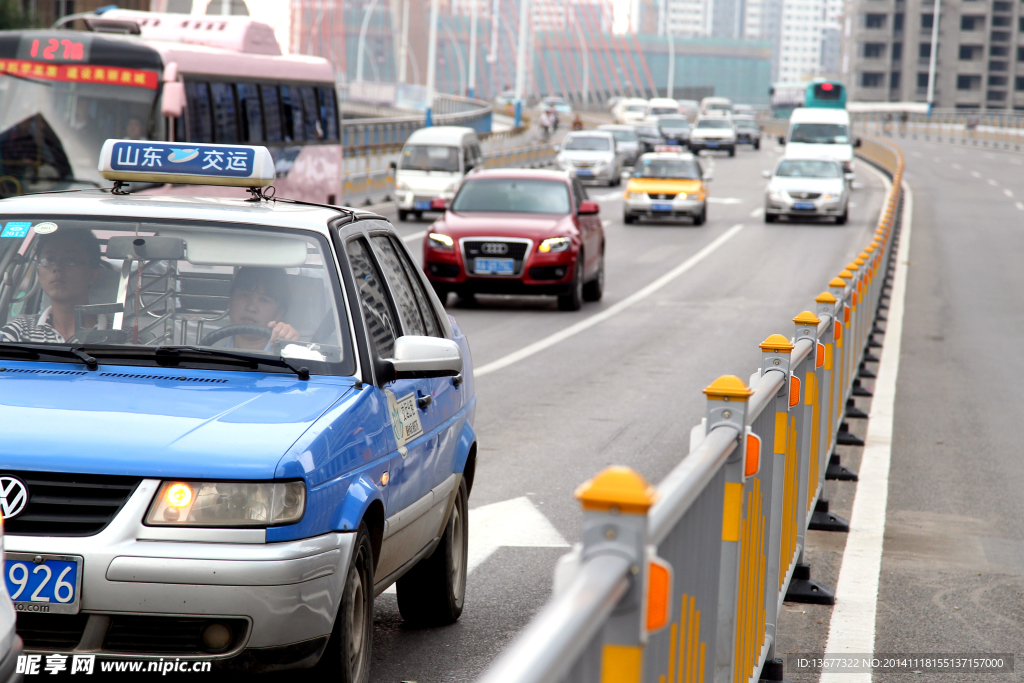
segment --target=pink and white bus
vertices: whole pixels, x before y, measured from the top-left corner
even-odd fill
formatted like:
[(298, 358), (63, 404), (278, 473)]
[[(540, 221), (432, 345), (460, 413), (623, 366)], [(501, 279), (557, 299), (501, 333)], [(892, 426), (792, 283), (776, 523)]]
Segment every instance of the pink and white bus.
[[(282, 54), (270, 26), (244, 17), (204, 17), (110, 9), (101, 15), (84, 15), (55, 30), (0, 31), (0, 197), (32, 192), (106, 185), (97, 172), (99, 150), (107, 138), (167, 140), (186, 142), (265, 145), (272, 152), (278, 175), (277, 196), (323, 203), (335, 203), (340, 186), (342, 154), (333, 69), (327, 59)], [(195, 192), (185, 187), (151, 186), (143, 191), (164, 193)], [(212, 193), (244, 195), (244, 191), (227, 188), (207, 188)]]

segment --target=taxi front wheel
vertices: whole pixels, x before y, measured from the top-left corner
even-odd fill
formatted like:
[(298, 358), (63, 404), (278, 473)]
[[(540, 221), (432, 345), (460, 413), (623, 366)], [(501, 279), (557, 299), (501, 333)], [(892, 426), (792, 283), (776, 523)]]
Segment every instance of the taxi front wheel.
[(320, 680), (341, 683), (365, 683), (369, 682), (370, 659), (373, 623), (373, 553), (369, 532), (364, 522), (358, 528), (355, 545), (333, 630), (325, 651), (316, 666)]
[(468, 555), (468, 496), (465, 479), (463, 477), (443, 536), (432, 554), (422, 560), (397, 581), (397, 594), (399, 611), (406, 622), (416, 626), (439, 626), (453, 623), (461, 616), (465, 598)]

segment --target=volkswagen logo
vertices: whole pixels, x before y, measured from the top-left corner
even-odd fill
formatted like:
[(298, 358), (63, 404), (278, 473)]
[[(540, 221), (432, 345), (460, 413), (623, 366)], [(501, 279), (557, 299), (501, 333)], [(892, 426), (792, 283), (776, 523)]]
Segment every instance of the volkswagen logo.
[(9, 475), (1, 475), (0, 480), (0, 517), (6, 520), (16, 517), (24, 511), (28, 501), (28, 489), (24, 482), (17, 478)]
[(508, 245), (503, 243), (484, 243), (481, 248), (482, 252), (489, 255), (502, 255), (508, 253)]

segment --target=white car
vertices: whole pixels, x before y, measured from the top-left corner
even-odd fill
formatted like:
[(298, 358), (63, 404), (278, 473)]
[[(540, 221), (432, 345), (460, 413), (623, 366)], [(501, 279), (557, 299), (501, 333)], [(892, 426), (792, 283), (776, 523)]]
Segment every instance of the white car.
[(556, 158), (556, 165), (561, 169), (568, 172), (583, 181), (599, 181), (611, 186), (620, 184), (624, 155), (617, 151), (615, 139), (611, 132), (598, 130), (574, 132), (568, 134), (563, 141), (561, 149)]
[(647, 107), (648, 101), (641, 98), (624, 98), (617, 103), (612, 111), (613, 117), (616, 123), (621, 124), (630, 124), (639, 122), (645, 119), (647, 115)]
[(773, 171), (763, 171), (764, 175), (770, 179), (766, 190), (765, 223), (774, 223), (781, 215), (791, 218), (802, 217), (832, 217), (838, 225), (846, 224), (848, 216), (849, 192), (841, 163), (837, 160), (828, 158), (808, 159), (798, 159), (782, 158)]
[[(0, 592), (0, 683), (10, 683), (21, 678), (15, 673), (17, 659), (22, 650), (22, 640), (16, 633), (16, 615), (14, 607), (7, 590), (3, 588)], [(0, 569), (3, 569), (3, 526), (2, 517), (0, 517)]]
[(730, 157), (735, 155), (736, 132), (730, 116), (700, 116), (690, 130), (689, 143), (690, 150), (697, 155), (701, 150), (726, 151)]

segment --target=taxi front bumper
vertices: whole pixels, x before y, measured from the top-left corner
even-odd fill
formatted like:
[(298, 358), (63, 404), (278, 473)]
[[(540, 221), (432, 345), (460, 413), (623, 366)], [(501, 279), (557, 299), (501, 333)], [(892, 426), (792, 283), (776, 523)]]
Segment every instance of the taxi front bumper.
[[(330, 635), (347, 574), (355, 536), (350, 533), (334, 533), (283, 543), (266, 543), (263, 529), (191, 529), (143, 526), (142, 520), (161, 481), (144, 479), (111, 523), (98, 534), (86, 537), (6, 535), (5, 544), (7, 552), (76, 555), (82, 558), (81, 613), (89, 618), (76, 620), (82, 635), (72, 634), (65, 651), (123, 657), (160, 655), (190, 659), (237, 660), (252, 669), (253, 652), (276, 665), (300, 664), (318, 656)], [(147, 650), (147, 640), (164, 628), (169, 633), (186, 621), (191, 625), (195, 619), (199, 629), (218, 622), (227, 625), (233, 636), (229, 647), (215, 652), (191, 645), (176, 652), (174, 642), (161, 643), (157, 634), (154, 648)], [(35, 615), (32, 629), (47, 629), (50, 618), (65, 622), (64, 615)], [(39, 646), (26, 637), (25, 650), (54, 652), (53, 646)], [(141, 631), (136, 641), (129, 631), (132, 624)], [(53, 620), (54, 628), (67, 628), (67, 624)], [(286, 661), (291, 653), (297, 661)]]
[[(628, 198), (624, 200), (624, 213), (631, 216), (640, 217), (670, 217), (687, 216), (691, 217), (699, 215), (704, 212), (707, 200), (688, 197), (684, 200), (677, 197), (671, 200), (660, 200), (647, 197), (641, 198)], [(668, 205), (671, 209), (665, 209)]]

